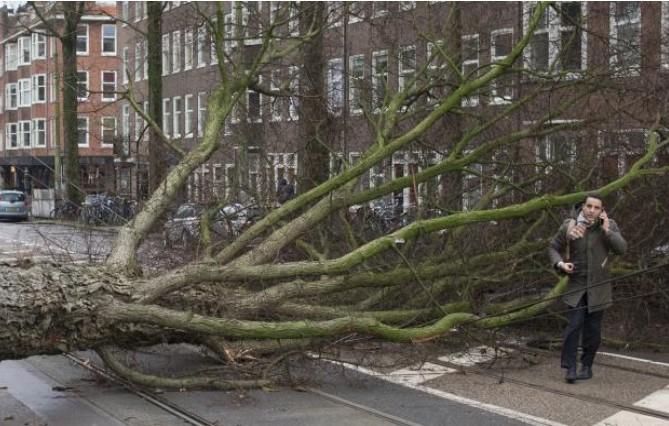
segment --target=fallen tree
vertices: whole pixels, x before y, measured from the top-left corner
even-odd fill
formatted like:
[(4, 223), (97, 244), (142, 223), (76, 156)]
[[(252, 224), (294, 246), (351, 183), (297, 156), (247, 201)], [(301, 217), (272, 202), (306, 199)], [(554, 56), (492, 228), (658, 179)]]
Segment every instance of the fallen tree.
[[(509, 200), (505, 194), (536, 187), (535, 174), (521, 180), (501, 179), (469, 209), (445, 210), (435, 217), (418, 217), (398, 228), (362, 239), (342, 212), (409, 187), (423, 185), (438, 176), (472, 174), (483, 159), (521, 145), (526, 139), (575, 129), (584, 123), (554, 122), (589, 91), (575, 91), (551, 112), (537, 115), (533, 124), (523, 129), (491, 134), (493, 127), (536, 99), (545, 87), (470, 125), (449, 147), (448, 155), (410, 176), (399, 177), (372, 188), (356, 189), (358, 178), (401, 149), (408, 149), (448, 114), (459, 115), (462, 99), (499, 81), (518, 62), (546, 6), (536, 7), (527, 32), (506, 58), (474, 75), (463, 75), (457, 65), (449, 70), (459, 78), (459, 85), (420, 115), (406, 107), (437, 84), (424, 78), (428, 65), (405, 89), (387, 97), (384, 108), (373, 117), (375, 142), (356, 164), (273, 210), (221, 249), (182, 267), (153, 276), (143, 276), (136, 260), (136, 250), (165, 213), (190, 174), (210, 158), (226, 140), (220, 137), (225, 121), (250, 86), (258, 86), (258, 76), (268, 63), (289, 56), (323, 28), (313, 26), (287, 42), (273, 32), (291, 16), (286, 10), (278, 14), (279, 19), (265, 29), (262, 46), (242, 69), (233, 67), (236, 53), (225, 50), (220, 18), (215, 22), (202, 13), (215, 37), (221, 64), (221, 79), (210, 98), (203, 142), (187, 152), (153, 193), (141, 212), (120, 230), (105, 266), (42, 264), (21, 268), (3, 266), (0, 282), (1, 342), (0, 360), (88, 349), (97, 349), (108, 366), (124, 376), (144, 384), (176, 387), (209, 386), (218, 388), (260, 386), (268, 382), (261, 377), (236, 381), (207, 378), (164, 379), (136, 372), (119, 362), (110, 347), (133, 348), (164, 342), (184, 342), (202, 345), (226, 360), (238, 348), (253, 348), (261, 352), (300, 349), (353, 333), (399, 342), (411, 342), (442, 337), (462, 326), (496, 328), (540, 313), (563, 291), (567, 282), (544, 268), (533, 270), (526, 266), (542, 252), (546, 242), (536, 239), (536, 231), (543, 229), (552, 208), (568, 206), (585, 198), (586, 188)], [(652, 131), (646, 152), (625, 174), (598, 187), (588, 186), (606, 197), (641, 180), (666, 173), (666, 167), (652, 165), (657, 153), (668, 144)], [(533, 294), (498, 303), (486, 303), (475, 296), (483, 289), (534, 276), (550, 277), (551, 285), (536, 288)], [(523, 220), (522, 233), (504, 234), (490, 244), (474, 243), (465, 233), (477, 226), (493, 226)], [(170, 142), (150, 116), (143, 115), (156, 134)], [(317, 232), (338, 223), (329, 240)], [(296, 259), (275, 260), (288, 248)]]

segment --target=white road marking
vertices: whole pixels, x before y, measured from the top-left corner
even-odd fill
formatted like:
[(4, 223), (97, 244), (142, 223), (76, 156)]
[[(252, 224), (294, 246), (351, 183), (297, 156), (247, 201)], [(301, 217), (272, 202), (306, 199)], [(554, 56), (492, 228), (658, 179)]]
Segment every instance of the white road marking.
[(669, 363), (667, 363), (640, 358), (623, 355), (614, 353), (602, 352), (597, 352), (598, 355), (602, 355), (619, 358), (629, 360), (646, 363), (656, 365), (664, 366), (669, 367)]
[(497, 350), (491, 347), (483, 345), (469, 349), (465, 351), (455, 353), (437, 358), (442, 361), (466, 367), (470, 367), (480, 363), (489, 362), (493, 360), (497, 357), (505, 356), (509, 352), (513, 350), (509, 349)]
[(405, 368), (388, 373), (388, 376), (392, 377), (394, 382), (409, 385), (416, 385), (439, 377), (445, 374), (456, 372), (458, 370), (431, 363), (427, 362), (413, 368), (411, 367)]
[[(620, 411), (593, 426), (626, 426), (630, 425), (651, 426), (669, 426), (669, 421), (658, 418), (625, 411)], [(634, 405), (659, 411), (669, 413), (669, 386), (653, 393), (636, 402)]]
[[(406, 379), (406, 374), (381, 373), (356, 365), (338, 361), (322, 359), (324, 361), (328, 362), (371, 376), (412, 389), (445, 399), (473, 407), (495, 414), (500, 415), (524, 422), (531, 425), (544, 426), (567, 426), (563, 424), (510, 409), (485, 403), (435, 389)], [(416, 370), (411, 373), (416, 375)]]

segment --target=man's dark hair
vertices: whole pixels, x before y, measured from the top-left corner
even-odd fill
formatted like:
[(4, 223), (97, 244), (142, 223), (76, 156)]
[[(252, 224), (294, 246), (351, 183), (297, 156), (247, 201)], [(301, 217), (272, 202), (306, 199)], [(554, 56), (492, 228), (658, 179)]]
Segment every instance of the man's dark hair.
[(602, 196), (599, 193), (595, 192), (589, 192), (591, 193), (587, 193), (582, 203), (584, 203), (586, 202), (588, 198), (592, 198), (597, 199), (601, 201), (602, 205), (604, 205), (604, 200)]

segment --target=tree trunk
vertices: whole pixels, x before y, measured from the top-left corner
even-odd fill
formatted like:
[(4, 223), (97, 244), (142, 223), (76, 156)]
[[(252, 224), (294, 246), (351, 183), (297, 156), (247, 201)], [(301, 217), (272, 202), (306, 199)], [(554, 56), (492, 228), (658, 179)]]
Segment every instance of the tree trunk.
[(60, 38), (62, 44), (63, 58), (63, 115), (65, 159), (65, 173), (67, 181), (67, 187), (66, 191), (68, 202), (79, 205), (84, 196), (80, 180), (80, 169), (78, 147), (78, 81), (76, 48), (77, 34), (76, 30), (83, 12), (83, 2), (63, 2), (62, 6), (65, 17), (65, 32)]
[[(159, 2), (146, 2), (148, 21), (148, 27), (146, 36), (148, 57), (148, 89), (149, 115), (159, 128), (162, 128), (162, 58), (161, 31), (163, 3)], [(167, 174), (167, 150), (158, 133), (154, 128), (150, 128), (148, 152), (149, 168), (149, 193), (153, 193), (164, 179)]]

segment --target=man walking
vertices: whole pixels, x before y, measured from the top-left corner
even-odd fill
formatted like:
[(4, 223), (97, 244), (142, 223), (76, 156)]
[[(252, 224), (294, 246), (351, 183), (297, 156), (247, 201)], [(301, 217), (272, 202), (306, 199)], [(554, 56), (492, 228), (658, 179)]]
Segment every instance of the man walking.
[[(601, 283), (608, 279), (610, 262), (609, 253), (622, 254), (627, 250), (627, 243), (621, 235), (617, 225), (604, 211), (602, 198), (594, 193), (586, 197), (576, 218), (566, 220), (552, 240), (548, 251), (550, 259), (555, 268), (570, 275), (567, 290), (562, 299), (569, 306), (567, 314), (568, 324), (564, 332), (561, 360), (561, 367), (567, 369), (565, 380), (569, 383), (592, 378), (592, 365), (601, 340), (601, 323), (604, 310), (612, 304), (612, 292), (611, 283)], [(581, 359), (581, 369), (577, 374), (577, 350), (581, 333), (583, 353)]]

